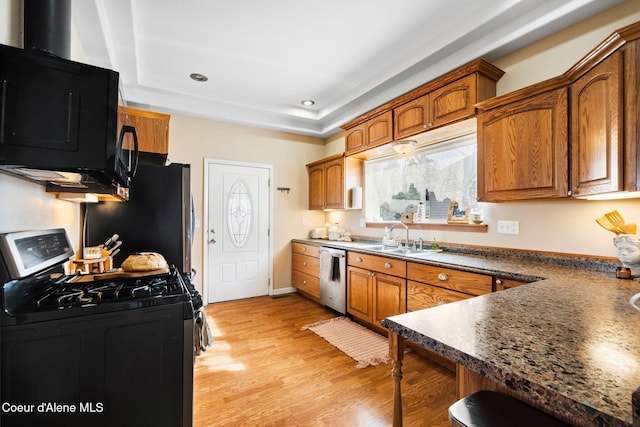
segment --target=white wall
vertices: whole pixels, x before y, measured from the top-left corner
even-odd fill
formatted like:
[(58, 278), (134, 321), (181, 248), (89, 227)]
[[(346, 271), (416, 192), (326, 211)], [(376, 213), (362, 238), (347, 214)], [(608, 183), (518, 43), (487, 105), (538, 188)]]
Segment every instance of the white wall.
[[(615, 250), (612, 243), (613, 234), (602, 229), (594, 220), (604, 213), (616, 209), (630, 222), (640, 223), (640, 199), (623, 201), (591, 201), (573, 200), (516, 202), (483, 204), (485, 217), (489, 230), (487, 234), (446, 231), (425, 231), (411, 230), (410, 238), (422, 237), (429, 240), (435, 237), (440, 241), (485, 246), (537, 250), (554, 252), (615, 257)], [(498, 96), (563, 73), (617, 29), (640, 20), (640, 0), (631, 0), (507, 56), (492, 62), (506, 72), (497, 86)], [(358, 225), (364, 211), (327, 213), (327, 220), (332, 223), (338, 220), (343, 227), (358, 235), (381, 237), (383, 230), (362, 228)], [(520, 235), (496, 234), (498, 220), (519, 220)], [(335, 137), (327, 146), (325, 156), (344, 150), (344, 137)]]

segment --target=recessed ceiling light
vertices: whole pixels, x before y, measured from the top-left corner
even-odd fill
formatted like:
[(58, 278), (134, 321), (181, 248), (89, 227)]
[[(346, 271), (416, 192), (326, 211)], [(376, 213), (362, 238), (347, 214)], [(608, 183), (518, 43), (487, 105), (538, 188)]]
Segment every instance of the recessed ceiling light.
[(198, 82), (205, 82), (209, 79), (208, 78), (206, 75), (198, 73), (192, 73), (191, 75), (190, 73), (190, 78)]
[(314, 100), (307, 99), (300, 102), (304, 106), (308, 106), (306, 107), (312, 106), (316, 103), (315, 102)]

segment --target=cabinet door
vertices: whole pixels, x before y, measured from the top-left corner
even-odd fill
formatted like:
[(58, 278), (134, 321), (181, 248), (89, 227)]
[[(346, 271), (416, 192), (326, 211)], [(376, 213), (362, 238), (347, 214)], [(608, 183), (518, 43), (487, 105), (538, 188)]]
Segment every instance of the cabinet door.
[(568, 197), (568, 97), (566, 88), (561, 88), (506, 105), (483, 113), (478, 116), (478, 196), (481, 201), (496, 202), (501, 201)]
[(373, 290), (371, 274), (368, 270), (352, 267), (348, 267), (347, 272), (347, 312), (355, 317), (372, 324), (373, 317), (372, 315), (373, 305)]
[(622, 123), (623, 115), (622, 52), (617, 52), (577, 80), (571, 87), (571, 135), (572, 157), (572, 193), (579, 196), (623, 190), (623, 127)]
[(406, 312), (406, 279), (379, 273), (374, 273), (373, 278), (374, 307), (373, 312), (374, 322), (375, 326), (381, 326), (380, 321), (388, 317)]
[(388, 111), (365, 122), (366, 136), (365, 143), (367, 148), (372, 148), (393, 141), (393, 111)]
[(472, 74), (431, 92), (430, 97), (430, 102), (431, 110), (430, 115), (433, 126), (438, 126), (471, 116), (475, 113), (475, 109), (474, 105), (477, 101), (477, 95), (476, 74)]
[(348, 155), (356, 153), (362, 151), (366, 148), (365, 124), (360, 125), (346, 131), (345, 134), (345, 154)]
[(325, 185), (325, 208), (330, 209), (340, 209), (345, 208), (345, 191), (344, 187), (345, 183), (344, 176), (344, 159), (342, 157), (324, 164)]
[[(139, 149), (140, 152), (163, 154), (168, 154), (168, 137), (170, 116), (169, 115), (131, 108), (126, 108), (126, 115), (124, 108), (119, 105), (118, 112), (118, 133), (123, 123), (127, 124), (135, 127), (138, 139)], [(125, 142), (125, 149), (131, 149), (134, 147), (127, 147)]]
[(320, 164), (315, 166), (309, 167), (308, 171), (309, 187), (309, 210), (321, 210), (325, 208), (325, 183), (324, 164)]
[(394, 135), (395, 140), (423, 132), (433, 124), (430, 123), (429, 106), (429, 95), (427, 94), (398, 107), (393, 110)]

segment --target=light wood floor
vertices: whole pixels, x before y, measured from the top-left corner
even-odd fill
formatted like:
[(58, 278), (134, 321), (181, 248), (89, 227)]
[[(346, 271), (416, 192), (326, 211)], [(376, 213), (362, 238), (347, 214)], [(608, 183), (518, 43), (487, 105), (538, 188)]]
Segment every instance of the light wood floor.
[[(374, 427), (391, 425), (393, 406), (393, 384), (390, 364), (358, 369), (355, 361), (309, 330), (300, 331), (303, 325), (337, 316), (329, 310), (296, 294), (276, 298), (263, 297), (207, 305), (206, 311), (215, 339), (214, 346), (197, 358), (195, 367), (194, 426), (325, 426)], [(403, 386), (404, 426), (448, 426), (447, 407), (455, 401), (455, 374), (441, 366), (412, 352), (405, 356)]]

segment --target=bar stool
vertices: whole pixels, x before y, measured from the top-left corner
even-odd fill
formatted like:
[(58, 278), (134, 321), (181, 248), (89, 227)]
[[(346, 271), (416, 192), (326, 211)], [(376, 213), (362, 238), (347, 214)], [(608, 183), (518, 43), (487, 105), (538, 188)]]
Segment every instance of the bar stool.
[(461, 399), (449, 407), (449, 419), (453, 427), (568, 427), (566, 424), (514, 398), (493, 391), (481, 390)]

